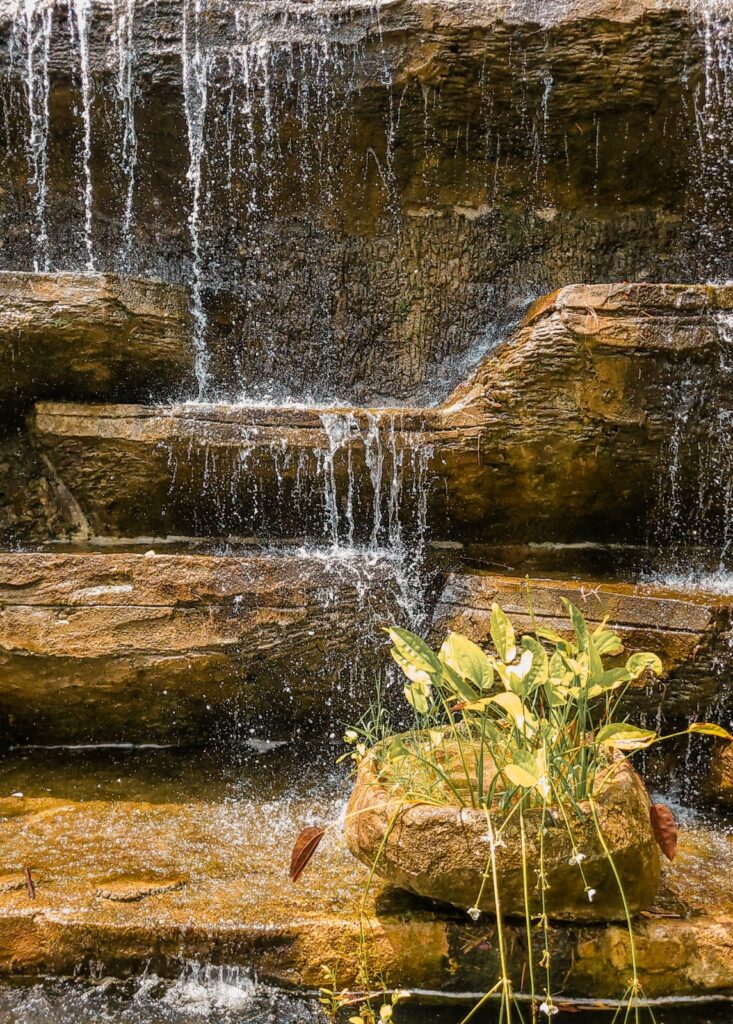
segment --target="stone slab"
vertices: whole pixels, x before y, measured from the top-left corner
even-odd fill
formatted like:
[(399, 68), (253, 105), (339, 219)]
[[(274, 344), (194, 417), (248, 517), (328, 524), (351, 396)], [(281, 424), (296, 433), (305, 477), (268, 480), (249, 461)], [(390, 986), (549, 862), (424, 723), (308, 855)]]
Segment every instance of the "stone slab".
[[(579, 285), (553, 294), (534, 306), (516, 332), (483, 360), (474, 375), (437, 408), (364, 409), (192, 404), (158, 408), (147, 406), (38, 404), (34, 419), (34, 438), (77, 501), (91, 533), (116, 535), (256, 533), (291, 536), (305, 533), (320, 539), (361, 531), (364, 540), (398, 516), (416, 519), (441, 539), (498, 543), (595, 541), (632, 543), (647, 539), (671, 458), (670, 439), (681, 433), (675, 396), (695, 380), (706, 399), (679, 436), (675, 486), (675, 524), (679, 542), (694, 529), (697, 543), (719, 543), (727, 483), (723, 472), (710, 483), (709, 460), (726, 459), (719, 418), (732, 403), (719, 363), (728, 346), (727, 322), (719, 314), (733, 308), (733, 288), (689, 285)], [(704, 477), (708, 485), (704, 512), (699, 497)]]
[(0, 553), (0, 712), (5, 740), (40, 742), (134, 742), (200, 740), (215, 734), (252, 728), (272, 737), (296, 728), (324, 727), (356, 700), (371, 700), (374, 674), (384, 651), (376, 641), (382, 621), (398, 617), (398, 589), (393, 570), (385, 560), (292, 554), (224, 556), (219, 555), (87, 553), (79, 554)]
[(28, 273), (0, 271), (0, 415), (4, 421), (16, 417), (39, 398), (75, 398), (79, 400), (163, 400), (190, 393), (194, 383), (191, 328), (186, 289), (154, 281), (112, 274)]
[[(0, 891), (0, 972), (24, 974), (99, 971), (122, 974), (143, 968), (176, 974), (185, 959), (249, 966), (262, 981), (305, 989), (321, 985), (323, 963), (334, 967), (340, 986), (353, 986), (358, 938), (358, 909), (366, 872), (346, 851), (337, 829), (329, 834), (298, 885), (287, 882), (290, 847), (301, 827), (338, 818), (348, 786), (325, 765), (287, 750), (247, 760), (222, 780), (204, 758), (188, 765), (141, 759), (144, 753), (104, 764), (35, 753), (31, 761), (5, 761), (0, 767), (0, 873), (16, 880), (28, 864), (36, 881), (36, 900), (12, 885)], [(733, 849), (728, 836), (689, 814), (682, 821), (679, 859), (667, 868), (655, 911), (635, 923), (640, 976), (647, 996), (683, 997), (733, 992)], [(459, 912), (447, 912), (378, 884), (366, 904), (366, 936), (374, 972), (383, 971), (387, 985), (447, 992), (480, 992), (494, 985), (497, 970), (494, 929), (489, 918), (475, 923)], [(628, 940), (622, 926), (554, 927), (555, 974), (564, 979), (564, 996), (615, 998), (625, 989), (630, 965)], [(136, 897), (127, 903), (108, 898), (105, 893), (117, 890)], [(519, 986), (522, 956), (511, 962)]]

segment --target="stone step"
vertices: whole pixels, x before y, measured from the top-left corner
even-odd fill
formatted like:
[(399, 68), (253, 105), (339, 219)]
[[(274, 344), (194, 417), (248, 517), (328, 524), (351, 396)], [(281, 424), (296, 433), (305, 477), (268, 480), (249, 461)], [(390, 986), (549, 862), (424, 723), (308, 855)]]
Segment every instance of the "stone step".
[[(0, 972), (7, 974), (124, 974), (145, 969), (162, 974), (178, 974), (182, 960), (248, 965), (261, 981), (313, 989), (323, 983), (322, 964), (335, 969), (339, 986), (353, 986), (357, 964), (358, 910), (367, 871), (346, 852), (338, 828), (330, 832), (298, 885), (288, 883), (289, 849), (304, 824), (325, 824), (339, 817), (349, 785), (325, 766), (335, 753), (311, 748), (308, 752), (287, 748), (247, 758), (238, 768), (225, 769), (203, 756), (194, 760), (167, 752), (138, 751), (108, 756), (45, 752), (10, 756), (0, 763)], [(666, 867), (656, 910), (635, 922), (639, 971), (646, 995), (685, 998), (733, 991), (733, 848), (727, 835), (688, 813), (682, 819), (678, 859)], [(372, 969), (392, 986), (447, 992), (482, 992), (494, 985), (497, 975), (495, 932), (490, 918), (472, 923), (464, 913), (438, 908), (376, 882), (366, 905), (366, 934)], [(554, 969), (566, 997), (618, 998), (628, 983), (630, 952), (623, 925), (553, 928)], [(27, 865), (36, 884), (36, 899), (30, 901), (23, 881)], [(519, 950), (523, 949), (522, 926), (508, 924)], [(519, 988), (522, 955), (511, 963)]]
[[(189, 404), (167, 407), (39, 403), (33, 422), (34, 440), (74, 499), (91, 535), (307, 534), (327, 539), (377, 536), (392, 541), (400, 518), (403, 530), (429, 529), (441, 539), (502, 542), (640, 541), (646, 539), (662, 485), (667, 481), (675, 441), (674, 509), (680, 537), (693, 521), (697, 542), (721, 543), (730, 441), (720, 418), (732, 405), (720, 363), (729, 341), (727, 311), (733, 310), (733, 287), (670, 285), (605, 285), (568, 287), (536, 303), (513, 336), (483, 360), (476, 373), (441, 406), (433, 409), (347, 409)], [(689, 389), (692, 380), (703, 402), (682, 424), (674, 397)], [(710, 477), (708, 466), (720, 462), (721, 474)], [(704, 511), (699, 499), (706, 486)]]
[(733, 589), (725, 594), (642, 583), (604, 582), (590, 580), (528, 578), (496, 574), (485, 570), (467, 569), (449, 573), (435, 609), (432, 625), (434, 643), (440, 643), (448, 631), (461, 632), (480, 644), (488, 639), (492, 602), (497, 602), (511, 618), (518, 632), (532, 632), (534, 624), (572, 635), (561, 601), (565, 597), (577, 606), (594, 628), (607, 616), (610, 625), (618, 631), (626, 649), (621, 661), (637, 650), (657, 652), (665, 666), (665, 678), (651, 683), (645, 678), (642, 685), (627, 695), (630, 708), (656, 718), (658, 708), (667, 719), (696, 717), (733, 708), (730, 673), (733, 668)]
[(194, 385), (193, 352), (187, 290), (149, 280), (112, 274), (48, 273), (0, 272), (0, 415), (4, 423), (12, 420), (40, 398), (73, 398), (79, 400), (136, 401), (164, 400), (190, 393)]
[(38, 742), (183, 742), (234, 731), (272, 736), (336, 721), (357, 702), (368, 703), (373, 694), (374, 675), (384, 652), (377, 630), (387, 621), (405, 620), (394, 570), (385, 559), (299, 553), (252, 554), (233, 557), (212, 555), (90, 553), (0, 553), (0, 708), (4, 740)]

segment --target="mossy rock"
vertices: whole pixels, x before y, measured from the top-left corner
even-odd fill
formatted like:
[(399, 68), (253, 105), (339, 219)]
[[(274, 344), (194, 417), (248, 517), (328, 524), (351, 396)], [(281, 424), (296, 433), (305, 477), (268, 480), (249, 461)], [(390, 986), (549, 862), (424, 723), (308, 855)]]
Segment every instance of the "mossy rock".
[[(362, 761), (347, 811), (344, 836), (351, 852), (384, 879), (416, 894), (466, 909), (477, 907), (486, 912), (496, 913), (486, 812), (456, 805), (434, 805), (412, 801), (387, 790), (373, 755)], [(610, 860), (606, 857), (588, 802), (580, 805), (582, 820), (571, 807), (565, 810), (573, 832), (572, 841), (560, 811), (547, 815), (544, 838), (545, 908), (550, 918), (585, 922), (624, 920), (624, 903)], [(628, 909), (632, 915), (652, 906), (660, 879), (660, 855), (650, 824), (649, 799), (643, 782), (626, 760), (618, 760), (598, 775), (593, 793), (599, 826), (622, 883)], [(505, 825), (495, 851), (500, 909), (507, 916), (524, 916), (525, 910), (520, 819), (516, 815)], [(534, 915), (543, 912), (539, 880), (542, 809), (525, 812), (527, 880), (530, 912)], [(583, 853), (582, 873), (574, 857), (575, 852)], [(492, 817), (495, 830), (501, 819), (498, 810)]]

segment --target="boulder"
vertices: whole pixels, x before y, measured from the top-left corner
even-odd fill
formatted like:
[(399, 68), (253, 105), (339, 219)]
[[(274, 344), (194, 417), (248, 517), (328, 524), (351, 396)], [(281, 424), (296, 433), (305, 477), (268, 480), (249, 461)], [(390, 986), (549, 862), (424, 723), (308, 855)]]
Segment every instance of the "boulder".
[[(584, 820), (578, 821), (568, 807), (572, 822), (572, 838), (562, 821), (556, 822), (548, 814), (541, 855), (542, 808), (526, 811), (526, 853), (523, 858), (521, 828), (516, 816), (504, 825), (498, 812), (494, 813), (496, 875), (492, 871), (490, 827), (486, 811), (464, 807), (417, 802), (394, 790), (387, 776), (381, 772), (373, 753), (361, 763), (345, 818), (345, 836), (350, 852), (378, 875), (401, 888), (436, 901), (496, 913), (494, 882), (498, 891), (498, 905), (503, 915), (521, 918), (525, 913), (525, 894), (522, 867), (523, 859), (528, 869), (527, 905), (533, 917), (544, 912), (537, 874), (544, 864), (548, 885), (545, 895), (546, 914), (555, 919), (577, 921), (625, 920), (624, 896), (631, 914), (648, 909), (654, 902), (660, 878), (660, 855), (651, 826), (646, 788), (627, 760), (621, 760), (599, 775), (594, 792), (598, 823), (596, 827), (588, 802), (579, 805)], [(597, 833), (599, 828), (625, 889), (622, 897), (612, 867)], [(576, 850), (584, 854), (582, 869), (572, 861)]]
[(48, 743), (198, 741), (217, 735), (231, 738), (245, 727), (267, 737), (287, 735), (295, 729), (317, 729), (351, 712), (355, 698), (367, 703), (373, 693), (373, 678), (384, 649), (376, 643), (382, 618), (398, 616), (398, 589), (390, 564), (356, 557), (333, 562), (301, 554), (219, 556), (190, 554), (87, 553), (0, 553), (0, 712), (5, 740)]
[[(197, 404), (159, 407), (38, 403), (33, 422), (33, 437), (75, 497), (92, 533), (118, 535), (256, 533), (388, 540), (387, 531), (401, 516), (403, 530), (429, 531), (436, 538), (481, 542), (638, 542), (648, 539), (652, 523), (670, 518), (670, 506), (659, 507), (660, 484), (669, 479), (670, 445), (676, 437), (674, 517), (679, 538), (722, 545), (727, 476), (705, 472), (711, 461), (725, 456), (727, 437), (719, 421), (732, 406), (719, 366), (727, 345), (726, 311), (733, 311), (733, 288), (695, 285), (601, 285), (566, 288), (535, 304), (515, 333), (484, 359), (475, 374), (438, 408), (355, 409)], [(681, 419), (685, 406), (669, 400), (700, 377), (700, 411)]]
[(193, 386), (193, 353), (187, 291), (152, 281), (109, 274), (37, 273), (0, 272), (0, 408), (5, 422), (23, 412), (38, 398), (75, 398), (79, 400), (162, 400), (188, 393)]

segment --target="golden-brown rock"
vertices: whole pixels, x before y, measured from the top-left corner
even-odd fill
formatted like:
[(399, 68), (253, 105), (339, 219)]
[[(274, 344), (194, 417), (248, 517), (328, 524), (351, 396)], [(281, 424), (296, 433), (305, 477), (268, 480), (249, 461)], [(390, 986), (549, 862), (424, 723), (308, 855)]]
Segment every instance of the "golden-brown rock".
[[(253, 533), (332, 537), (334, 521), (322, 508), (336, 506), (344, 538), (355, 521), (357, 538), (369, 539), (379, 520), (383, 530), (396, 512), (420, 519), (417, 496), (423, 495), (429, 528), (440, 539), (557, 542), (646, 540), (660, 480), (667, 478), (670, 439), (678, 428), (676, 403), (668, 397), (702, 372), (711, 383), (705, 414), (690, 420), (689, 437), (679, 446), (676, 482), (678, 521), (699, 509), (700, 450), (709, 458), (720, 440), (719, 418), (732, 400), (717, 369), (725, 341), (719, 311), (733, 309), (733, 287), (672, 285), (601, 285), (566, 288), (535, 305), (515, 334), (484, 359), (475, 375), (437, 409), (324, 409), (187, 404), (162, 410), (144, 406), (38, 404), (34, 421), (34, 437), (76, 499), (93, 532), (119, 535)], [(708, 482), (706, 511), (697, 525), (696, 542), (719, 540), (726, 480)]]
[[(325, 560), (300, 554), (219, 556), (191, 554), (96, 552), (77, 553), (0, 553), (0, 709), (5, 737), (34, 742), (148, 741), (194, 739), (247, 724), (266, 736), (346, 715), (346, 704), (355, 697), (352, 661), (359, 658), (367, 703), (373, 684), (369, 666), (376, 668), (383, 651), (374, 641), (383, 616), (397, 616), (397, 588), (392, 569), (384, 562), (354, 559), (329, 566)], [(381, 611), (378, 620), (369, 612), (372, 604)]]
[(193, 387), (193, 353), (187, 291), (155, 281), (109, 274), (0, 272), (0, 407), (4, 422), (28, 408), (35, 399), (56, 397), (90, 400), (164, 400), (187, 393)]
[[(484, 811), (453, 805), (430, 805), (392, 793), (382, 778), (371, 755), (361, 763), (345, 818), (345, 838), (352, 853), (381, 877), (410, 892), (461, 907), (496, 912), (494, 878), (502, 914), (522, 917), (525, 909), (521, 828), (516, 816), (500, 829), (502, 819), (495, 814), (491, 822)], [(599, 823), (596, 827), (589, 804), (582, 804), (583, 822), (572, 820), (572, 838), (563, 822), (547, 817), (544, 841), (540, 839), (543, 817), (541, 808), (526, 811), (526, 861), (528, 868), (526, 899), (531, 915), (542, 913), (542, 897), (537, 874), (543, 866), (549, 884), (545, 894), (546, 913), (554, 919), (582, 921), (624, 920), (623, 898), (598, 833), (599, 828), (622, 880), (625, 898), (632, 914), (652, 906), (660, 879), (659, 851), (651, 829), (647, 791), (628, 761), (618, 761), (597, 779), (594, 799)], [(492, 834), (498, 836), (494, 843), (495, 877), (491, 861)], [(574, 860), (576, 854), (583, 854), (582, 868)]]

